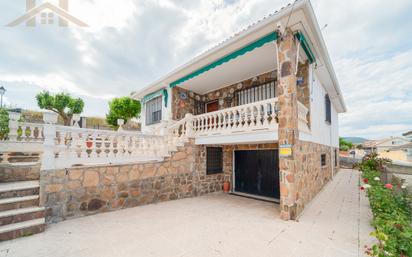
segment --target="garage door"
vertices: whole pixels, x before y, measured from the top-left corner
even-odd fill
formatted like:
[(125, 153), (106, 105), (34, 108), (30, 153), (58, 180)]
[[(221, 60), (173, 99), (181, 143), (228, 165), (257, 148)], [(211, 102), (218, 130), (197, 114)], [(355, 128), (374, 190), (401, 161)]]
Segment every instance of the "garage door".
[(236, 192), (249, 194), (277, 199), (280, 197), (279, 186), (279, 175), (278, 154), (278, 150), (256, 150), (252, 151), (248, 150), (246, 151), (235, 151), (235, 190)]

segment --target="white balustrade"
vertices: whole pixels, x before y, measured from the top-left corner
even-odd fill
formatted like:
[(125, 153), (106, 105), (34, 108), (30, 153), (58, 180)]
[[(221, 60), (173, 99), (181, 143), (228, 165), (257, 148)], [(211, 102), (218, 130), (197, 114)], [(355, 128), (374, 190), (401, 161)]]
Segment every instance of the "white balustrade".
[(121, 131), (116, 131), (100, 130), (61, 126), (56, 126), (56, 134), (53, 151), (54, 158), (54, 168), (64, 168), (78, 165), (97, 164), (114, 164), (143, 161), (160, 160), (166, 155), (165, 148), (167, 146), (166, 137), (153, 135), (144, 135), (139, 132)]
[(43, 124), (29, 123), (20, 121), (21, 113), (9, 112), (9, 131), (8, 136), (2, 139), (3, 141), (14, 142), (35, 142), (33, 143), (43, 142), (44, 138), (43, 131)]
[(267, 131), (276, 130), (277, 128), (276, 112), (277, 98), (273, 98), (265, 100), (238, 106), (217, 111), (199, 115), (193, 117), (192, 127), (193, 125), (193, 133), (196, 137), (200, 137), (216, 135), (247, 133), (259, 131)]

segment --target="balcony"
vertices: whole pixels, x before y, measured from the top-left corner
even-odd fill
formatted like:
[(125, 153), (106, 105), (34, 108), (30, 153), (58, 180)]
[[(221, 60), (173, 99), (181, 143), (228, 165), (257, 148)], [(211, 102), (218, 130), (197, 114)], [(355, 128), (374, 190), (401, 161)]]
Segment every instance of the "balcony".
[[(278, 141), (277, 97), (252, 103), (229, 108), (194, 116), (189, 114), (182, 120), (176, 123), (172, 128), (173, 134), (195, 138), (195, 143), (201, 145), (226, 144), (238, 144), (267, 143)], [(299, 130), (306, 133), (310, 132), (307, 119), (308, 109), (298, 101)]]

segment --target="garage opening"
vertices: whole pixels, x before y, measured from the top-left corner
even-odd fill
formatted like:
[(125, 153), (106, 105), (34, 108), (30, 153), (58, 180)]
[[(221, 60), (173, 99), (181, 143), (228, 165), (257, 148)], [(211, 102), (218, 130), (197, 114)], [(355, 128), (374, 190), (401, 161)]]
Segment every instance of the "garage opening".
[(278, 201), (280, 197), (279, 182), (279, 172), (278, 149), (273, 149), (271, 150), (237, 150), (234, 154), (235, 161), (234, 184), (234, 193), (238, 193), (253, 197), (270, 200)]

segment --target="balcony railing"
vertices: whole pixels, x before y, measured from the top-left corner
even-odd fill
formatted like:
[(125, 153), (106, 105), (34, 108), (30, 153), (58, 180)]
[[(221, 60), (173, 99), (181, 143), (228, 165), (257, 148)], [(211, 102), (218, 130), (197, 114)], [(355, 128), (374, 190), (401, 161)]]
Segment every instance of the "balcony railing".
[(272, 98), (266, 100), (243, 105), (238, 106), (217, 111), (195, 116), (193, 118), (193, 133), (195, 137), (200, 137), (213, 135), (236, 134), (257, 131), (268, 131), (277, 129), (276, 108), (277, 98)]

